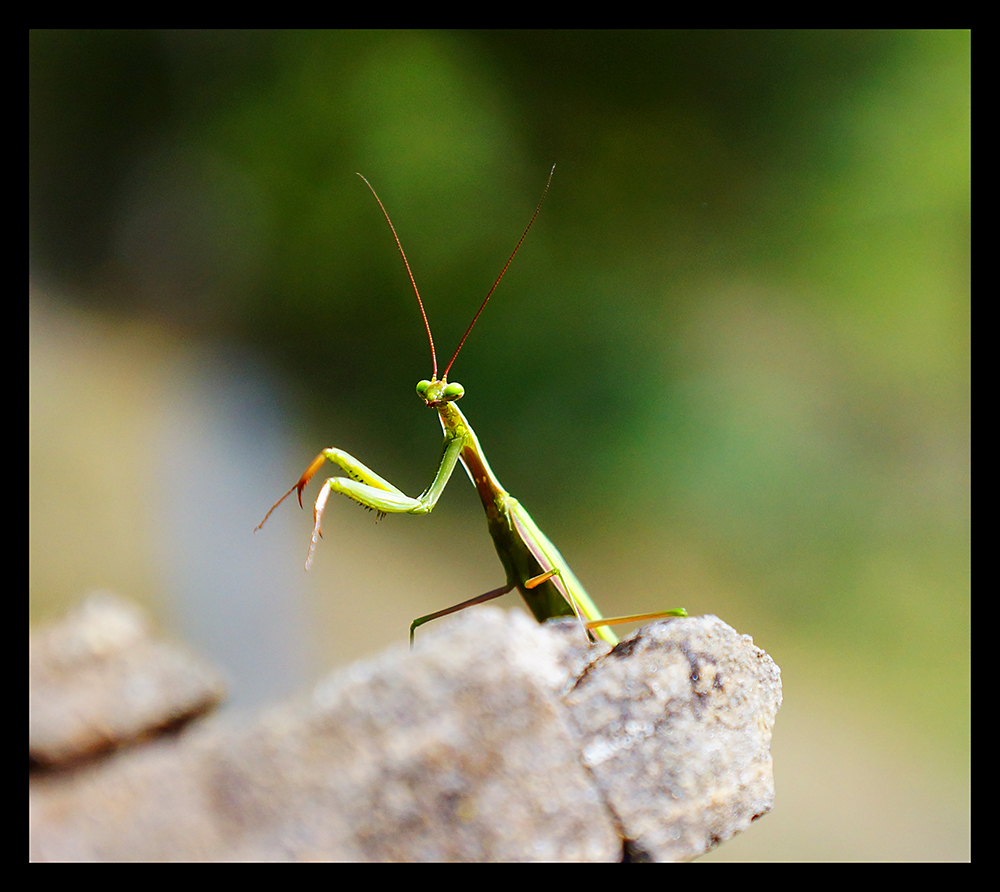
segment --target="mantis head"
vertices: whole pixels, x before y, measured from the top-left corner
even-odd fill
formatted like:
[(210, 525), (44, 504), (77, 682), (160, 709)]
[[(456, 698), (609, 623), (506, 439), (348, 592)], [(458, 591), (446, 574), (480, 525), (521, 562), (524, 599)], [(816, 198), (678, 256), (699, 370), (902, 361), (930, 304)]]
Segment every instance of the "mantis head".
[(430, 407), (435, 407), (461, 398), (465, 394), (465, 389), (460, 383), (443, 380), (425, 380), (420, 381), (416, 386), (417, 395)]

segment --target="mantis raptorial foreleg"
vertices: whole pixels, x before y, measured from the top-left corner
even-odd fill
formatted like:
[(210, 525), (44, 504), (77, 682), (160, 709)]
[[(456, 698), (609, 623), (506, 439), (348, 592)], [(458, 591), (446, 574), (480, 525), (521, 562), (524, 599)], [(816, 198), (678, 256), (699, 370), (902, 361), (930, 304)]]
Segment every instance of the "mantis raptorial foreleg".
[(322, 519), (330, 493), (340, 493), (382, 516), (392, 513), (426, 514), (432, 511), (445, 487), (459, 459), (462, 446), (461, 438), (446, 436), (437, 473), (430, 486), (417, 498), (410, 497), (349, 453), (336, 447), (325, 448), (310, 464), (297, 483), (275, 503), (256, 529), (260, 529), (274, 510), (293, 492), (297, 492), (299, 503), (302, 508), (302, 491), (326, 460), (343, 469), (350, 477), (330, 477), (323, 483), (314, 506), (314, 528), (305, 565), (306, 570), (311, 564), (318, 541), (322, 535)]

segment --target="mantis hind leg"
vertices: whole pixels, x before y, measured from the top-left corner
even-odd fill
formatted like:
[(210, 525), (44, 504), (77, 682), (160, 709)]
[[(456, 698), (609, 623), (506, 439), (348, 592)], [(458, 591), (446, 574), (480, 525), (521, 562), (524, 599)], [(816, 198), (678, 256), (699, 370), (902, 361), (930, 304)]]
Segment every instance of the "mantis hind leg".
[(462, 610), (468, 607), (487, 602), (510, 592), (516, 586), (512, 583), (502, 587), (492, 590), (453, 606), (416, 619), (410, 625), (410, 646), (413, 646), (415, 629), (420, 626), (430, 621)]
[(676, 608), (668, 610), (650, 613), (608, 618), (602, 618), (598, 620), (589, 620), (582, 623), (587, 630), (596, 629), (600, 627), (621, 624), (631, 622), (639, 622), (669, 617), (687, 617), (688, 613), (685, 608)]

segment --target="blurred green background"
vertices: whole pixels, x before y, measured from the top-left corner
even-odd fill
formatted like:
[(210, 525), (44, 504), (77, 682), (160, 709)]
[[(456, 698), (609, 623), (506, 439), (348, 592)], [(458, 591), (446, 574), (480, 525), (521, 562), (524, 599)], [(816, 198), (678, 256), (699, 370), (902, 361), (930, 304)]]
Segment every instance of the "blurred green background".
[(967, 859), (970, 773), (970, 34), (962, 31), (619, 31), (615, 32), (37, 31), (29, 34), (30, 422), (30, 618), (54, 617), (89, 591), (105, 587), (146, 603), (164, 626), (227, 667), (234, 704), (244, 707), (306, 689), (324, 670), (405, 640), (410, 619), (499, 585), (503, 578), (474, 491), (459, 472), (432, 516), (375, 518), (342, 499), (331, 503), (314, 569), (303, 574), (311, 517), (286, 504), (255, 537), (251, 529), (323, 446), (342, 446), (412, 495), (428, 485), (439, 453), (440, 426), (412, 389), (432, 368), (411, 286), (383, 218), (356, 171), (366, 174), (393, 216), (426, 305), (443, 366), (530, 217), (553, 162), (557, 171), (540, 217), (452, 371), (468, 391), (462, 403), (499, 477), (559, 546), (606, 615), (676, 606), (718, 615), (769, 652), (782, 668), (785, 698), (774, 737), (776, 810), (710, 858), (779, 859)]

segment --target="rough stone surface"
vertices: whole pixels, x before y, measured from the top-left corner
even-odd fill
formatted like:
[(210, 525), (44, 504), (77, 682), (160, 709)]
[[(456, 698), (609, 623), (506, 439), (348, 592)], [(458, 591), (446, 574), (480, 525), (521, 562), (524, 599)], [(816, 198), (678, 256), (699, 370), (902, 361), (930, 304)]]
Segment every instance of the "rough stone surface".
[(662, 861), (689, 860), (742, 831), (772, 807), (774, 791), (770, 742), (781, 697), (780, 671), (767, 654), (713, 615), (655, 622), (624, 642), (582, 676), (564, 698), (582, 737), (581, 755), (618, 819), (632, 858)]
[(108, 593), (92, 595), (61, 621), (29, 636), (29, 761), (51, 767), (76, 762), (180, 724), (213, 708), (223, 697), (223, 686), (218, 675), (203, 661), (179, 646), (151, 638), (144, 614), (132, 604)]
[(133, 747), (74, 770), (35, 775), (29, 786), (29, 847), (34, 860), (338, 860), (387, 861), (620, 860), (625, 848), (634, 859), (683, 860), (698, 856), (769, 809), (773, 793), (768, 745), (781, 690), (778, 670), (766, 655), (715, 617), (668, 620), (645, 628), (612, 651), (604, 644), (588, 646), (576, 622), (539, 626), (521, 614), (478, 607), (422, 636), (412, 654), (401, 646), (337, 672), (303, 701), (273, 709), (239, 726), (219, 720), (204, 721), (176, 736)]

